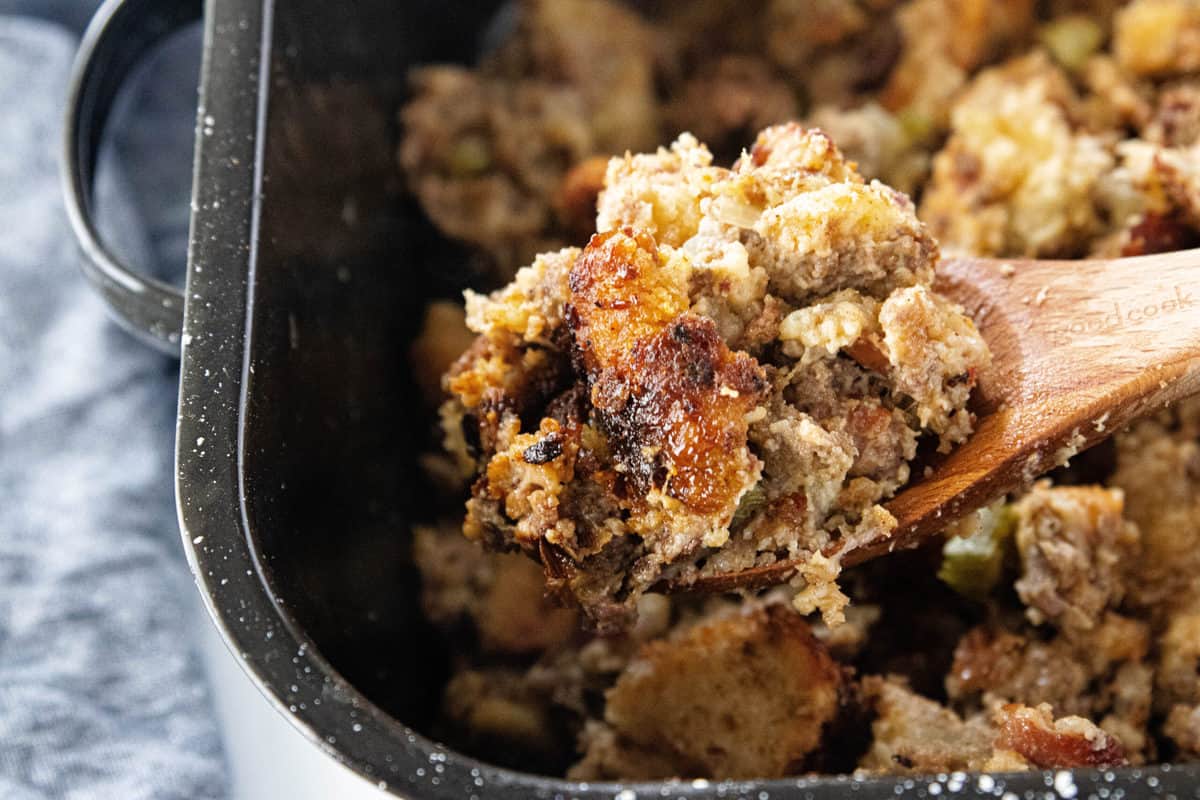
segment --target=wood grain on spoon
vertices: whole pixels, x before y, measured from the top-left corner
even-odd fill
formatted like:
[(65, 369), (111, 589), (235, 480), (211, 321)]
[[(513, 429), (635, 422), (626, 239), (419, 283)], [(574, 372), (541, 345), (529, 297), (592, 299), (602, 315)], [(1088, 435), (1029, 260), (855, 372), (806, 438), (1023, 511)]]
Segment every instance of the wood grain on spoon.
[[(897, 549), (913, 547), (943, 530), (949, 523), (1023, 486), (1136, 419), (1200, 391), (1200, 249), (1124, 259), (1077, 261), (946, 259), (939, 264), (936, 289), (966, 307), (991, 349), (994, 363), (980, 377), (971, 408), (979, 415), (972, 437), (885, 505), (899, 523), (892, 537), (867, 543), (841, 555), (842, 564), (853, 565)], [(795, 562), (783, 561), (768, 566), (700, 579), (689, 588), (706, 592), (761, 587), (785, 581), (797, 572)]]

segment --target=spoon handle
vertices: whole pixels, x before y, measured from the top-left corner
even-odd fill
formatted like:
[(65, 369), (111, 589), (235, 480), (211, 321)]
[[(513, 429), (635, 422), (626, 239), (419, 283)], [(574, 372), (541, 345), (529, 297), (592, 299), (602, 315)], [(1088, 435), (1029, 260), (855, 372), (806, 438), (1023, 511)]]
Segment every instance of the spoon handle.
[(1200, 390), (1200, 249), (1136, 258), (1069, 262), (948, 259), (940, 266), (938, 289), (968, 308), (992, 350), (993, 364), (980, 375), (977, 430), (929, 475), (900, 494), (886, 506), (900, 524), (891, 540), (871, 544), (846, 559), (848, 563), (914, 544), (944, 528), (950, 521), (1024, 485), (1133, 421)]

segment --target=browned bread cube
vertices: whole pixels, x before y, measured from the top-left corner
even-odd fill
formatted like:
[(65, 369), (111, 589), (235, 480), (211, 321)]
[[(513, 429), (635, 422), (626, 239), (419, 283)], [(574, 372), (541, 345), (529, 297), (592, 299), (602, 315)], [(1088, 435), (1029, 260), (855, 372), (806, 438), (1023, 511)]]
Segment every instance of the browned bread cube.
[(794, 773), (820, 744), (824, 726), (838, 713), (842, 674), (801, 616), (784, 605), (769, 605), (722, 616), (696, 625), (677, 637), (648, 644), (625, 670), (608, 696), (606, 719), (620, 737), (644, 749), (673, 754), (675, 774), (681, 777), (777, 777)]

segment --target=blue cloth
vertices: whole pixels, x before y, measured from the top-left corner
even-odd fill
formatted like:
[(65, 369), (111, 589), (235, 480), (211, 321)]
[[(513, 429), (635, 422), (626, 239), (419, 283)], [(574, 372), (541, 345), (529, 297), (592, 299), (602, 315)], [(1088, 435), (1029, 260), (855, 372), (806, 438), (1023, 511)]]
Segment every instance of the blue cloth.
[[(65, 87), (80, 24), (96, 0), (0, 0), (0, 799), (25, 800), (48, 798), (221, 798), (227, 790), (223, 755), (196, 639), (204, 619), (180, 548), (173, 495), (172, 457), (178, 366), (117, 329), (78, 271), (78, 257), (60, 195), (57, 164)], [(170, 44), (127, 96), (101, 169), (101, 223), (123, 256), (150, 272), (172, 264), (177, 272), (184, 259), (199, 42), (194, 33)]]

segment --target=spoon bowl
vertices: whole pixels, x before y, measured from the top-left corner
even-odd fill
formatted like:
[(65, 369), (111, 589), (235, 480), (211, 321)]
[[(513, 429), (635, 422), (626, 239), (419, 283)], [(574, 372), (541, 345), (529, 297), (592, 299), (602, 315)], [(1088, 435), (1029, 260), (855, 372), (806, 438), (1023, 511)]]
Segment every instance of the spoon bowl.
[[(1029, 486), (1037, 478), (1134, 421), (1200, 391), (1200, 248), (1186, 251), (1118, 259), (1073, 261), (948, 258), (939, 263), (936, 289), (968, 310), (991, 349), (993, 361), (979, 376), (973, 408), (978, 420), (970, 438), (884, 505), (898, 522), (893, 534), (845, 550), (838, 542), (826, 554), (850, 566), (899, 549), (913, 548), (941, 533), (947, 525), (1007, 494)], [(699, 579), (670, 589), (712, 592), (764, 587), (784, 582), (797, 574), (798, 561), (782, 560), (769, 565)]]

